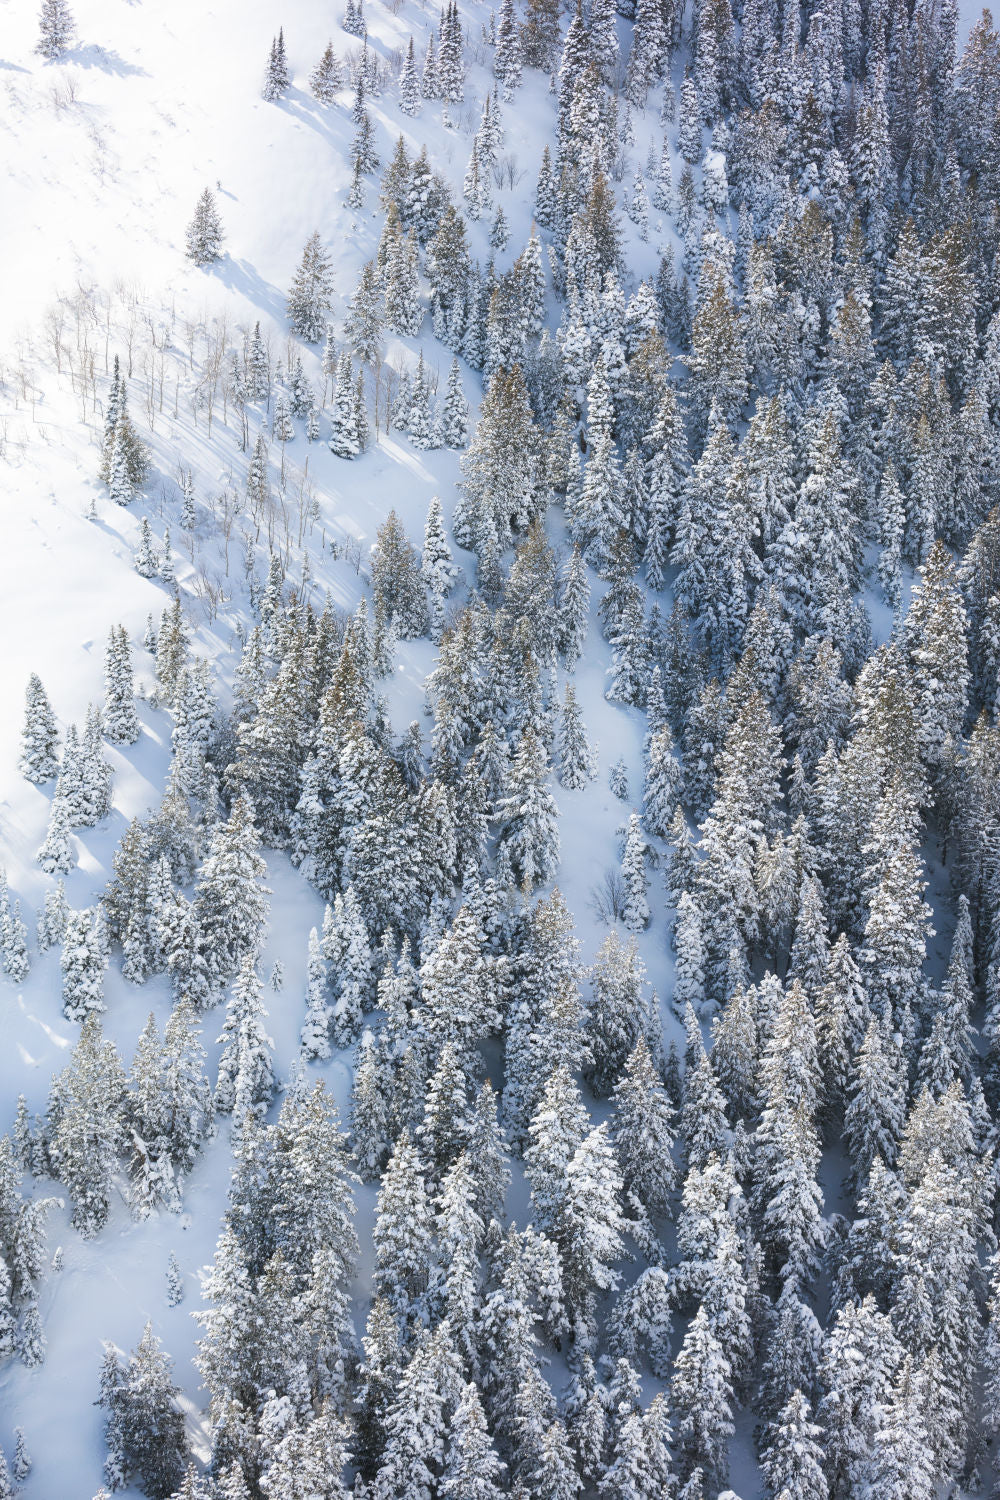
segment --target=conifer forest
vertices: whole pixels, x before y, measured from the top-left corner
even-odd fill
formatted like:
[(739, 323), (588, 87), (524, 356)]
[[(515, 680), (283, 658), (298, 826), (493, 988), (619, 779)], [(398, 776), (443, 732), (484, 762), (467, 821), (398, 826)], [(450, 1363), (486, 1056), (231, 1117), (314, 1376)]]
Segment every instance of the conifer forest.
[(996, 1500), (1000, 1495), (1000, 30), (968, 0), (491, 0), (14, 0), (0, 30), (0, 689), (0, 1500), (756, 1500)]

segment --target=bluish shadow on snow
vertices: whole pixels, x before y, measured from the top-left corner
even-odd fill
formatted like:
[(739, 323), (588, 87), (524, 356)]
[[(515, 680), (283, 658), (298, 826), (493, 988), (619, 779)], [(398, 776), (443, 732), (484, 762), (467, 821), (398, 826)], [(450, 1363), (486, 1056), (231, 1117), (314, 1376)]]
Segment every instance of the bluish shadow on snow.
[(69, 49), (60, 61), (73, 62), (83, 67), (94, 67), (116, 76), (149, 76), (147, 70), (139, 65), (128, 61), (115, 51), (95, 44)]
[(320, 104), (310, 93), (292, 87), (281, 101), (275, 101), (292, 117), (311, 127), (332, 147), (341, 151), (354, 129), (351, 117), (335, 105)]
[(244, 296), (263, 313), (279, 321), (284, 319), (286, 311), (286, 299), (276, 286), (266, 281), (248, 261), (234, 259), (227, 254), (211, 268), (211, 273), (217, 276), (224, 285)]

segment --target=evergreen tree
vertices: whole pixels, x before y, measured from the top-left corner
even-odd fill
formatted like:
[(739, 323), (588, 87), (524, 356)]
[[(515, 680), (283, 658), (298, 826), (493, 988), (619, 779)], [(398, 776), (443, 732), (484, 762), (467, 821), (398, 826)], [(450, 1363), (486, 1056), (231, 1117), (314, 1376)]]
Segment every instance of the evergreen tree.
[(605, 1095), (611, 1092), (640, 1036), (644, 1035), (656, 1046), (658, 1039), (654, 1032), (648, 1001), (644, 992), (645, 969), (637, 951), (634, 938), (624, 948), (616, 932), (612, 932), (604, 941), (591, 971), (594, 995), (588, 1027), (592, 1059), (587, 1069), (588, 1082), (597, 1094)]
[(253, 954), (248, 954), (244, 959), (231, 993), (222, 1034), (218, 1039), (223, 1049), (220, 1055), (214, 1101), (216, 1111), (233, 1114), (235, 1132), (242, 1132), (253, 1117), (262, 1115), (273, 1095), (274, 1081), (271, 1057), (273, 1043), (264, 1029), (265, 1012), (262, 1005), (262, 987)]
[(454, 588), (460, 576), (460, 570), (455, 563), (446, 536), (440, 499), (434, 495), (429, 504), (420, 563), (420, 573), (429, 598), (431, 630), (435, 638), (440, 639), (444, 621), (444, 603), (447, 596)]
[(661, 1213), (666, 1210), (675, 1183), (676, 1171), (671, 1154), (674, 1140), (673, 1123), (674, 1110), (655, 1071), (646, 1039), (640, 1036), (611, 1095), (615, 1107), (612, 1119), (612, 1135), (626, 1192), (634, 1195), (649, 1212)]
[(465, 1385), (450, 1424), (449, 1435), (449, 1455), (441, 1478), (440, 1489), (445, 1500), (498, 1500), (501, 1493), (500, 1478), (504, 1468), (492, 1446), (479, 1395), (474, 1384), (470, 1382)]
[(63, 1012), (69, 1020), (82, 1020), (90, 1013), (103, 1011), (104, 974), (107, 962), (98, 928), (98, 914), (95, 908), (69, 912), (66, 922), (62, 944), (61, 961)]
[(327, 1058), (330, 1054), (329, 1032), (331, 1013), (327, 997), (326, 972), (320, 948), (318, 932), (315, 927), (310, 930), (306, 978), (306, 1012), (301, 1034), (301, 1045), (302, 1055), (307, 1058)]
[(391, 621), (397, 634), (405, 638), (422, 635), (426, 630), (428, 622), (427, 602), (421, 564), (394, 508), (379, 529), (372, 552), (371, 571), (373, 594), (382, 611), (384, 620)]
[(354, 374), (350, 357), (345, 351), (339, 356), (331, 419), (329, 447), (336, 456), (343, 458), (355, 458), (361, 450), (354, 406)]
[(323, 337), (326, 325), (326, 314), (330, 307), (333, 294), (332, 276), (329, 257), (322, 245), (318, 230), (308, 240), (288, 295), (287, 314), (293, 331), (307, 343), (316, 343)]
[(399, 1316), (406, 1316), (415, 1300), (422, 1296), (428, 1286), (432, 1237), (432, 1211), (417, 1153), (405, 1131), (397, 1141), (382, 1179), (373, 1234), (376, 1263), (373, 1279), (376, 1291)]
[(633, 932), (639, 932), (648, 925), (650, 914), (648, 899), (648, 879), (646, 871), (646, 861), (649, 847), (643, 836), (638, 814), (634, 812), (630, 815), (622, 864), (622, 874), (624, 893), (623, 919), (626, 927)]
[(113, 744), (134, 744), (141, 734), (141, 726), (135, 707), (130, 644), (124, 626), (111, 628), (105, 659), (105, 678), (106, 692), (102, 720), (105, 735)]
[(152, 533), (148, 518), (144, 516), (140, 522), (139, 544), (134, 557), (134, 565), (140, 576), (148, 579), (155, 577), (159, 569), (158, 562), (154, 547)]
[(560, 784), (570, 789), (579, 789), (587, 785), (597, 774), (596, 759), (588, 739), (572, 682), (567, 682), (559, 729), (559, 767), (558, 776)]
[(260, 883), (267, 870), (261, 855), (250, 802), (244, 795), (234, 801), (230, 819), (216, 826), (195, 894), (194, 909), (201, 935), (201, 941), (213, 982), (223, 984), (258, 947), (267, 911), (266, 890)]
[(211, 264), (221, 257), (221, 247), (224, 235), (214, 196), (210, 189), (206, 187), (198, 201), (193, 218), (187, 229), (187, 256), (199, 266)]
[(676, 1440), (682, 1475), (687, 1479), (698, 1469), (724, 1484), (727, 1469), (728, 1443), (733, 1431), (731, 1369), (726, 1353), (711, 1329), (706, 1310), (703, 1304), (690, 1324), (675, 1363), (671, 1386), (671, 1402), (676, 1424)]
[(167, 1278), (167, 1297), (168, 1305), (173, 1306), (179, 1305), (184, 1295), (184, 1286), (178, 1262), (175, 1255), (172, 1251), (168, 1261)]
[(518, 24), (513, 0), (502, 0), (497, 30), (496, 45), (494, 56), (494, 75), (502, 87), (504, 100), (512, 100), (521, 79), (521, 48)]
[(786, 1494), (799, 1500), (826, 1500), (828, 1489), (823, 1467), (823, 1450), (820, 1444), (821, 1430), (810, 1418), (809, 1402), (797, 1389), (769, 1430), (767, 1442), (761, 1457), (761, 1464), (770, 1492), (776, 1496)]
[(442, 432), (445, 445), (450, 448), (463, 451), (467, 445), (468, 435), (469, 406), (464, 394), (460, 366), (456, 356), (451, 365), (442, 415)]
[(35, 673), (29, 679), (26, 695), (25, 715), (18, 766), (25, 778), (36, 784), (43, 784), (53, 779), (58, 774), (58, 734), (54, 717), (44, 687)]
[(104, 1472), (113, 1489), (123, 1487), (132, 1476), (138, 1479), (147, 1495), (164, 1500), (180, 1487), (186, 1454), (183, 1416), (177, 1401), (179, 1391), (171, 1379), (171, 1365), (148, 1324), (134, 1352), (124, 1360), (107, 1344), (99, 1404), (104, 1408), (109, 1455)]
[(511, 766), (506, 793), (498, 809), (501, 826), (499, 846), (516, 878), (530, 888), (551, 878), (558, 864), (559, 844), (556, 807), (547, 785), (548, 759), (544, 746), (529, 728), (522, 733)]
[(283, 29), (279, 29), (278, 36), (272, 42), (261, 96), (267, 101), (273, 102), (285, 94), (291, 83), (291, 76), (287, 62)]
[(13, 1476), (16, 1482), (21, 1483), (29, 1476), (32, 1466), (32, 1461), (27, 1448), (27, 1444), (23, 1428), (15, 1427), (15, 1453), (13, 1465)]
[[(363, 268), (358, 286), (351, 300), (345, 328), (345, 335), (353, 351), (361, 360), (372, 361), (377, 357), (382, 333), (382, 316), (381, 299), (374, 264), (370, 260)], [(394, 331), (401, 332), (395, 294), (391, 299), (387, 288), (386, 301), (387, 322)]]
[(71, 833), (69, 811), (66, 797), (60, 794), (58, 788), (51, 805), (49, 822), (46, 837), (36, 856), (39, 866), (49, 874), (66, 874), (74, 867), (75, 861)]
[(310, 75), (309, 84), (313, 96), (322, 104), (333, 104), (343, 85), (343, 77), (340, 63), (334, 51), (332, 41), (327, 44), (321, 57)]
[(39, 39), (35, 50), (48, 61), (56, 60), (66, 52), (73, 39), (75, 28), (73, 17), (66, 0), (43, 0), (39, 21)]
[(106, 1222), (110, 1207), (111, 1188), (123, 1135), (122, 1109), (125, 1087), (124, 1074), (114, 1045), (102, 1037), (97, 1014), (87, 1014), (69, 1064), (53, 1081), (45, 1127), (46, 1146), (53, 1169), (67, 1188), (73, 1203), (73, 1223), (86, 1239), (97, 1234)]
[(400, 82), (400, 110), (411, 118), (420, 112), (420, 82), (415, 60), (413, 36), (410, 36)]

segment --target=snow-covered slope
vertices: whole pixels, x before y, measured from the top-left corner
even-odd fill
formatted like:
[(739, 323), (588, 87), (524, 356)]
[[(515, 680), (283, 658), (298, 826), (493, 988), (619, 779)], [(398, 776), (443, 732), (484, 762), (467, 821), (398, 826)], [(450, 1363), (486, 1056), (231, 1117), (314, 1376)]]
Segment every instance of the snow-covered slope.
[[(226, 573), (216, 500), (230, 483), (241, 496), (246, 459), (232, 415), (211, 430), (192, 402), (206, 359), (206, 335), (225, 327), (229, 345), (259, 319), (278, 359), (286, 356), (285, 295), (306, 238), (316, 229), (335, 257), (338, 333), (362, 264), (374, 253), (382, 220), (371, 178), (366, 208), (349, 209), (350, 92), (328, 108), (310, 96), (305, 79), (331, 35), (340, 56), (359, 47), (331, 8), (287, 0), (279, 15), (263, 2), (155, 5), (83, 0), (74, 5), (78, 44), (57, 64), (34, 55), (38, 19), (31, 4), (6, 6), (0, 60), (4, 274), (0, 281), (2, 535), (0, 554), (0, 859), (30, 927), (52, 882), (33, 857), (44, 836), (53, 787), (33, 788), (16, 770), (23, 685), (37, 671), (63, 728), (102, 698), (104, 645), (110, 625), (124, 623), (135, 643), (168, 601), (163, 584), (142, 579), (131, 565), (143, 512), (159, 538), (172, 521), (176, 565), (198, 652), (214, 661), (223, 698), (238, 659), (237, 626), (250, 620), (240, 546), (234, 539)], [(212, 1259), (232, 1163), (226, 1121), (186, 1187), (184, 1213), (135, 1224), (120, 1201), (100, 1238), (84, 1243), (69, 1224), (68, 1204), (50, 1212), (48, 1248), (63, 1247), (63, 1269), (43, 1280), (41, 1312), (49, 1346), (45, 1364), (29, 1370), (13, 1362), (0, 1371), (0, 1444), (11, 1454), (14, 1427), (23, 1425), (35, 1462), (28, 1493), (53, 1500), (87, 1500), (101, 1484), (102, 1413), (94, 1406), (103, 1340), (131, 1349), (148, 1319), (175, 1360), (197, 1456), (208, 1453), (197, 1415), (204, 1403), (191, 1360), (201, 1271)], [(450, 516), (459, 470), (455, 453), (417, 453), (403, 436), (383, 433), (359, 463), (344, 463), (300, 435), (287, 449), (290, 497), (306, 482), (317, 503), (302, 528), (292, 499), (288, 576), (309, 552), (313, 596), (352, 610), (366, 583), (354, 556), (333, 558), (329, 543), (355, 540), (363, 564), (377, 527), (394, 505), (418, 544), (430, 496), (440, 494)], [(594, 629), (577, 678), (587, 724), (600, 752), (600, 776), (587, 792), (560, 792), (564, 888), (589, 960), (604, 933), (591, 908), (592, 890), (620, 855), (618, 833), (628, 808), (608, 791), (608, 767), (624, 754), (636, 796), (641, 783), (642, 715), (604, 702), (606, 651)], [(0, 983), (0, 1129), (10, 1126), (20, 1092), (33, 1113), (44, 1108), (52, 1074), (64, 1066), (79, 1029), (61, 1016), (58, 948), (36, 960), (25, 984)], [(170, 715), (142, 704), (143, 735), (137, 746), (108, 750), (115, 771), (113, 815), (100, 828), (79, 830), (67, 894), (72, 907), (93, 903), (111, 873), (111, 857), (129, 819), (158, 804), (170, 757)], [(271, 859), (272, 912), (263, 973), (280, 957), (287, 973), (281, 994), (267, 996), (278, 1076), (286, 1077), (298, 1051), (308, 929), (322, 920), (322, 902), (279, 854)], [(95, 477), (103, 407), (113, 355), (126, 362), (132, 341), (132, 413), (154, 450), (153, 476), (129, 510), (113, 505)], [(423, 143), (458, 195), (489, 72), (471, 65), (465, 105), (443, 126), (440, 104), (428, 104), (415, 122), (399, 114), (395, 88), (371, 105), (384, 161), (401, 132), (412, 152)], [(516, 186), (500, 195), (512, 233), (505, 267), (528, 239), (538, 163), (555, 107), (544, 78), (530, 73), (503, 123)], [(161, 978), (136, 989), (111, 966), (104, 1028), (128, 1062), (147, 1013), (169, 1014), (169, 985)], [(226, 235), (224, 260), (206, 271), (184, 257), (184, 230), (203, 187), (215, 189)], [(404, 643), (389, 696), (396, 730), (421, 713), (424, 678), (434, 661), (428, 642)], [(385, 58), (436, 21), (433, 8), (370, 4), (369, 41)], [(265, 104), (259, 93), (268, 46), (280, 21), (295, 79), (283, 101)], [(443, 385), (450, 360), (425, 323), (417, 339), (387, 341), (386, 359), (411, 365), (420, 349)], [(179, 465), (193, 469), (200, 514), (193, 555), (179, 531)], [(651, 981), (665, 993), (670, 963), (659, 910), (641, 942)], [(169, 1253), (178, 1255), (188, 1295), (178, 1308), (167, 1307), (165, 1275)], [(345, 1106), (350, 1072), (341, 1056), (316, 1068)], [(650, 274), (656, 260), (656, 236), (629, 252), (634, 274)], [(488, 219), (468, 225), (472, 250), (486, 261)], [(470, 3), (462, 12), (471, 36), (488, 20), (488, 6)], [(363, 1256), (373, 1208), (373, 1190), (359, 1192)], [(211, 1075), (221, 1013), (206, 1017)], [(216, 612), (207, 605), (201, 571), (225, 599)], [(138, 682), (152, 688), (152, 661), (139, 652)], [(466, 370), (466, 392), (475, 404), (480, 381)], [(153, 410), (145, 409), (156, 341)], [(322, 385), (316, 350), (307, 373)], [(256, 555), (266, 571), (266, 537)]]

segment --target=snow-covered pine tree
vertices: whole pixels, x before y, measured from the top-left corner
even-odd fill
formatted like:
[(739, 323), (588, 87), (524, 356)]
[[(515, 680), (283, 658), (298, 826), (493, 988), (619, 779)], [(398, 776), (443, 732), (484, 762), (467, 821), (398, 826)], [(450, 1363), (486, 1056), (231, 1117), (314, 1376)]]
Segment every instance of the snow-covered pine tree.
[(74, 867), (75, 861), (69, 810), (66, 797), (60, 794), (58, 790), (52, 801), (46, 837), (36, 856), (37, 862), (46, 873), (60, 875), (67, 874)]
[(442, 415), (442, 434), (446, 447), (458, 450), (464, 450), (468, 440), (469, 405), (464, 393), (461, 372), (457, 357), (455, 357), (450, 368)]
[(643, 834), (638, 813), (632, 812), (629, 819), (622, 862), (622, 877), (624, 896), (622, 917), (625, 925), (631, 932), (639, 932), (647, 926), (650, 918), (646, 864), (649, 848)]
[(329, 445), (331, 452), (342, 458), (356, 458), (361, 450), (354, 401), (354, 374), (350, 354), (346, 351), (341, 351), (338, 361), (331, 417), (331, 426)]
[(288, 67), (284, 37), (282, 28), (272, 42), (262, 90), (262, 97), (269, 102), (275, 101), (286, 93), (291, 83), (291, 75)]
[(411, 118), (419, 113), (421, 105), (420, 79), (415, 60), (413, 36), (410, 36), (400, 81), (400, 111)]
[(134, 565), (137, 572), (143, 577), (148, 579), (155, 577), (159, 569), (151, 528), (147, 517), (143, 516), (140, 521), (140, 529), (139, 542), (134, 558)]
[(26, 1437), (23, 1427), (16, 1427), (14, 1431), (15, 1435), (15, 1451), (12, 1471), (15, 1481), (20, 1484), (27, 1478), (31, 1471), (32, 1465), (32, 1460), (28, 1450)]
[(67, 51), (74, 37), (75, 25), (67, 0), (43, 0), (39, 18), (39, 39), (35, 50), (49, 61), (57, 60)]
[(68, 1019), (82, 1021), (89, 1013), (104, 1011), (103, 993), (105, 968), (107, 964), (97, 926), (97, 908), (86, 908), (68, 913), (63, 937), (61, 957), (63, 1012)]
[(320, 949), (318, 932), (315, 927), (310, 930), (307, 962), (306, 983), (306, 1012), (301, 1033), (301, 1054), (307, 1058), (324, 1058), (330, 1055), (329, 1033), (331, 1014), (327, 993), (326, 968)]
[(342, 68), (333, 48), (332, 41), (329, 41), (322, 55), (310, 75), (309, 84), (312, 94), (320, 103), (329, 105), (336, 101), (336, 97), (343, 86)]
[(124, 626), (111, 627), (105, 658), (105, 701), (102, 713), (102, 722), (105, 735), (113, 744), (134, 744), (141, 734), (141, 726), (135, 707), (130, 643)]
[(205, 266), (220, 259), (224, 234), (214, 195), (207, 186), (199, 198), (194, 215), (186, 231), (187, 255), (197, 266)]
[(104, 1225), (109, 1214), (113, 1175), (117, 1170), (124, 1131), (123, 1108), (125, 1088), (124, 1072), (114, 1044), (102, 1037), (98, 1015), (91, 1013), (84, 1017), (78, 1042), (65, 1069), (53, 1080), (44, 1129), (45, 1144), (53, 1170), (68, 1190), (73, 1203), (73, 1223), (84, 1237), (94, 1237)]
[(40, 785), (52, 780), (58, 773), (58, 734), (55, 721), (47, 695), (39, 677), (33, 673), (29, 679), (25, 702), (25, 714), (18, 767), (27, 780)]
[(232, 988), (222, 1034), (218, 1039), (223, 1049), (220, 1055), (214, 1103), (217, 1112), (233, 1114), (234, 1132), (240, 1133), (253, 1118), (262, 1115), (273, 1095), (274, 1081), (271, 1057), (273, 1043), (264, 1028), (266, 1014), (262, 1002), (262, 986), (253, 954), (247, 954)]
[(501, 824), (499, 846), (518, 882), (526, 882), (529, 888), (549, 880), (555, 872), (559, 856), (558, 811), (548, 787), (549, 763), (545, 746), (529, 727), (523, 732), (513, 757), (508, 779), (507, 791), (498, 809)]
[(567, 680), (559, 728), (559, 764), (558, 777), (561, 784), (570, 789), (579, 789), (585, 786), (597, 776), (596, 758), (587, 736), (573, 683)]
[(332, 272), (329, 255), (323, 247), (318, 230), (307, 241), (287, 298), (287, 314), (293, 331), (307, 343), (317, 343), (325, 335), (326, 315), (331, 305), (333, 294)]

